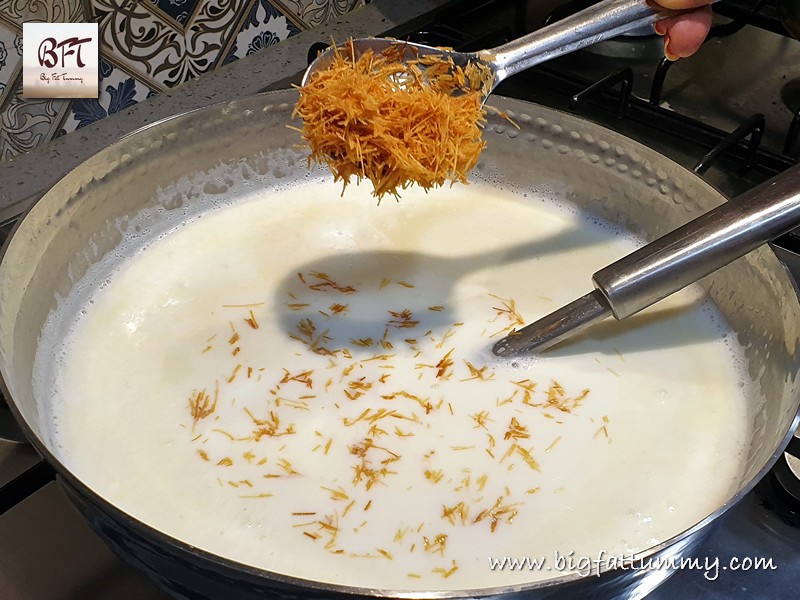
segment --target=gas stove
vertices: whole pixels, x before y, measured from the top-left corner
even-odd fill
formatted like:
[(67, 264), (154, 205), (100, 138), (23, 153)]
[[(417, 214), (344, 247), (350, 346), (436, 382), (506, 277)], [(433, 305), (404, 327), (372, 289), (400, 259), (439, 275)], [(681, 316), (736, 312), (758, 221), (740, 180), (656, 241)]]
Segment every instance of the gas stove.
[[(673, 63), (663, 60), (662, 40), (651, 31), (640, 31), (536, 67), (505, 81), (495, 93), (527, 100), (574, 113), (650, 146), (698, 174), (730, 198), (796, 164), (800, 155), (800, 42), (791, 38), (779, 21), (774, 0), (724, 0), (716, 5), (714, 30), (696, 56)], [(53, 482), (54, 474), (26, 444), (0, 443), (0, 597), (7, 599), (166, 599), (165, 595), (142, 575), (116, 558), (96, 537)], [(786, 454), (756, 488), (719, 520), (708, 539), (695, 554), (700, 562), (679, 571), (647, 597), (655, 599), (799, 598), (800, 586), (800, 437), (795, 436)], [(377, 0), (367, 7), (372, 18), (348, 30), (347, 18), (338, 26), (340, 32), (392, 36), (466, 51), (496, 46), (592, 3), (586, 0), (457, 0), (430, 4), (431, 12), (404, 16), (392, 3)], [(775, 251), (800, 282), (800, 234), (790, 233), (774, 243)], [(319, 46), (303, 33), (289, 42), (313, 56)], [(14, 437), (13, 424), (0, 403), (0, 437)], [(300, 71), (288, 78), (283, 74), (272, 79), (274, 89), (299, 81)], [(8, 235), (15, 217), (0, 224), (2, 240)]]

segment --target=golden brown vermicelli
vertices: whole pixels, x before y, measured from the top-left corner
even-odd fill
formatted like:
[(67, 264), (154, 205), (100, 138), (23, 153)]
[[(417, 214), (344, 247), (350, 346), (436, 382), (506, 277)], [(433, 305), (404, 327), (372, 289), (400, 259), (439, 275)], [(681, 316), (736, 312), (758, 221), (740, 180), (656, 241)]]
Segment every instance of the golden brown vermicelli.
[(399, 191), (414, 183), (427, 190), (448, 181), (465, 183), (468, 172), (474, 167), (485, 144), (480, 135), (485, 115), (482, 105), (482, 95), (478, 90), (483, 82), (476, 71), (455, 66), (449, 59), (426, 57), (406, 62), (400, 60), (400, 52), (378, 54), (368, 51), (355, 59), (346, 46), (344, 51), (336, 50), (330, 67), (313, 73), (306, 85), (299, 89), (301, 95), (293, 114), (303, 120), (302, 136), (311, 148), (310, 161), (328, 165), (335, 179), (347, 185), (352, 177), (370, 180), (379, 199), (388, 194), (398, 197)]

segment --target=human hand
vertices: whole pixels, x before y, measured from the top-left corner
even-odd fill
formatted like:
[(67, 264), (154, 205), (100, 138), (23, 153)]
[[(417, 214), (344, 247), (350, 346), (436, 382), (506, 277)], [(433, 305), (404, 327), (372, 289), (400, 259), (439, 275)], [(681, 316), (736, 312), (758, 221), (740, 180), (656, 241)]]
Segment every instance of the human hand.
[(699, 8), (687, 14), (662, 20), (655, 25), (656, 32), (665, 37), (665, 54), (668, 59), (673, 60), (690, 56), (697, 51), (705, 39), (711, 27), (712, 14), (710, 4), (711, 0), (657, 0), (658, 4), (670, 9), (682, 9)]

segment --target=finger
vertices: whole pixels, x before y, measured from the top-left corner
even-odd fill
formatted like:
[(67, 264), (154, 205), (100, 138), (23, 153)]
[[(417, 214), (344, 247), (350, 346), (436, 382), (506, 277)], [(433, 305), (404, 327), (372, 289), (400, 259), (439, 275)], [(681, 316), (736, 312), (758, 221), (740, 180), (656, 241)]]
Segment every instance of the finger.
[(657, 0), (658, 4), (666, 8), (675, 10), (690, 9), (710, 4), (713, 0)]
[(710, 8), (695, 11), (688, 14), (660, 21), (656, 29), (661, 34), (665, 36), (665, 55), (672, 60), (679, 58), (691, 56), (699, 49), (709, 32), (712, 20), (712, 14)]

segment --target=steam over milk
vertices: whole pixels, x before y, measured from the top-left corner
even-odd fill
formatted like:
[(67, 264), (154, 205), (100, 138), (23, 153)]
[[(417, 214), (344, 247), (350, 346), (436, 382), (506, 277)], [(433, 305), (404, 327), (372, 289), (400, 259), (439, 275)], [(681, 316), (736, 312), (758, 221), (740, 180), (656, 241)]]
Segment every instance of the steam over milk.
[[(591, 273), (635, 248), (635, 242), (541, 197), (526, 197), (480, 185), (424, 193), (409, 190), (399, 202), (376, 203), (363, 192), (315, 182), (289, 191), (255, 194), (249, 200), (205, 214), (133, 256), (89, 299), (62, 348), (55, 379), (56, 436), (63, 461), (88, 485), (133, 516), (181, 540), (236, 561), (299, 577), (364, 587), (425, 590), (496, 586), (558, 576), (557, 556), (597, 557), (641, 551), (684, 530), (719, 506), (734, 490), (749, 430), (737, 359), (724, 324), (697, 290), (688, 290), (623, 323), (609, 322), (572, 343), (536, 358), (498, 360), (489, 349), (501, 336), (588, 292)], [(551, 570), (490, 570), (489, 557), (546, 557)]]

